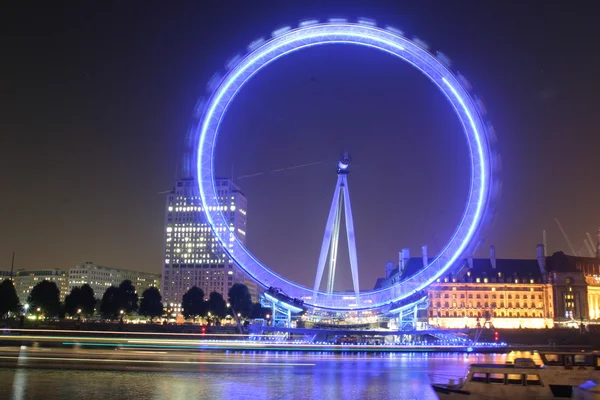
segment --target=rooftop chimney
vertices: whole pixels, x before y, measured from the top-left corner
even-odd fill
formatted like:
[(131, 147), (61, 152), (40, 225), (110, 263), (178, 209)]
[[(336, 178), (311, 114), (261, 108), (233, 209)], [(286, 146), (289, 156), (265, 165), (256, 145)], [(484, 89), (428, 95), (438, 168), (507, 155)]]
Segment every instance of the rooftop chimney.
[(402, 255), (402, 251), (400, 251), (399, 254), (399, 260), (398, 264), (399, 268), (399, 273), (403, 273), (402, 272), (404, 268), (404, 264)]
[(537, 259), (541, 274), (546, 274), (547, 272), (546, 267), (545, 250), (545, 246), (542, 244), (538, 244), (537, 247)]
[(390, 278), (391, 275), (394, 267), (394, 265), (392, 261), (388, 261), (386, 264), (385, 269), (385, 276), (386, 278)]
[(404, 271), (409, 261), (410, 257), (410, 249), (408, 248), (403, 248), (399, 255), (400, 261), (399, 259), (400, 272)]
[(424, 266), (425, 268), (428, 264), (428, 260), (427, 245), (423, 245), (422, 248), (423, 268)]
[(492, 269), (496, 269), (496, 257), (495, 246), (491, 245), (493, 246), (490, 246), (490, 260), (492, 268)]

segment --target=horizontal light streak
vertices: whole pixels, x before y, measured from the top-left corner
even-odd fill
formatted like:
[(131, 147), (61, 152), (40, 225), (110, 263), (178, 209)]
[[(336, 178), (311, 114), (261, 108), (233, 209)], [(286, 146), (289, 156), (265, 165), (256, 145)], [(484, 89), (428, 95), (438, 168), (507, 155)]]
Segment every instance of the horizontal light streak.
[[(221, 334), (199, 333), (174, 333), (152, 332), (128, 332), (106, 331), (90, 331), (78, 330), (77, 333), (84, 334), (99, 334), (103, 335), (107, 334), (118, 335), (145, 335), (152, 336), (150, 335), (159, 336), (196, 336), (200, 337), (211, 336), (225, 336), (248, 337), (248, 334)], [(53, 333), (73, 333), (73, 330), (64, 330), (42, 329), (3, 329), (2, 332), (20, 332), (31, 333), (35, 332), (46, 333), (48, 332)], [(1, 337), (7, 336), (4, 333)], [(257, 334), (252, 336), (258, 336)]]
[(20, 356), (0, 356), (0, 359), (12, 359), (26, 361), (34, 360), (55, 361), (66, 361), (89, 362), (118, 363), (141, 363), (164, 364), (170, 364), (205, 365), (224, 365), (269, 366), (279, 366), (283, 367), (292, 366), (314, 366), (317, 364), (303, 363), (283, 363), (261, 362), (257, 363), (253, 362), (229, 362), (207, 361), (183, 361), (161, 360), (148, 360), (126, 359), (111, 359), (107, 358), (103, 359), (99, 359), (62, 357), (36, 357), (28, 356), (24, 357)]

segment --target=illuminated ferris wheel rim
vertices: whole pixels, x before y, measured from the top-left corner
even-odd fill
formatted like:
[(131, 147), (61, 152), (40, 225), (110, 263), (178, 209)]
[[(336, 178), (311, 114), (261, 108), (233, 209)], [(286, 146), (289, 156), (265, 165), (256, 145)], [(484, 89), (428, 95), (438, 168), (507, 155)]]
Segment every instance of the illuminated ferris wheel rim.
[[(424, 48), (422, 44), (418, 44), (403, 37), (401, 32), (392, 28), (383, 29), (376, 26), (370, 21), (361, 21), (354, 23), (336, 19), (325, 23), (313, 21), (302, 23), (297, 29), (283, 28), (275, 32), (269, 41), (259, 40), (250, 44), (249, 53), (244, 57), (235, 57), (228, 63), (229, 71), (224, 77), (214, 77), (210, 85), (214, 90), (201, 111), (196, 129), (198, 137), (197, 169), (201, 200), (210, 226), (228, 254), (242, 269), (263, 286), (280, 288), (290, 297), (304, 300), (305, 304), (317, 308), (344, 311), (380, 308), (405, 299), (426, 287), (457, 264), (459, 257), (471, 248), (476, 234), (482, 227), (491, 194), (491, 179), (490, 142), (487, 131), (475, 102), (457, 76), (451, 73), (446, 66)], [(407, 62), (419, 70), (438, 87), (452, 105), (463, 127), (470, 153), (471, 177), (468, 197), (463, 215), (454, 233), (439, 255), (419, 272), (390, 287), (358, 294), (350, 293), (328, 293), (311, 289), (286, 279), (262, 264), (237, 238), (229, 228), (229, 224), (218, 199), (214, 176), (214, 153), (220, 124), (229, 105), (246, 82), (265, 66), (281, 57), (298, 50), (318, 45), (339, 43), (360, 45), (383, 51)]]

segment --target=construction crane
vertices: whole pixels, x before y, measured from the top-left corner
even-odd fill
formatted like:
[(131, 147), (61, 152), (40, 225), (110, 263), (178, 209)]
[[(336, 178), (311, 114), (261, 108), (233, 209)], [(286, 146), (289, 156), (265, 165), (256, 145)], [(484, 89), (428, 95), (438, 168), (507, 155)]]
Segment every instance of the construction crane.
[[(584, 238), (584, 241), (585, 247), (587, 250), (590, 256), (591, 257), (595, 257), (595, 254), (593, 250), (593, 246), (590, 244), (586, 238)], [(587, 235), (589, 236), (589, 232)]]
[(559, 220), (555, 216), (555, 220), (568, 245), (573, 255), (578, 256), (580, 255), (574, 250), (574, 249), (570, 241), (561, 224)]
[(588, 237), (588, 242), (592, 250), (591, 255), (592, 253), (592, 257), (595, 257), (596, 255), (595, 249), (598, 247), (595, 244), (594, 246), (594, 241), (589, 233), (586, 233), (587, 239)]

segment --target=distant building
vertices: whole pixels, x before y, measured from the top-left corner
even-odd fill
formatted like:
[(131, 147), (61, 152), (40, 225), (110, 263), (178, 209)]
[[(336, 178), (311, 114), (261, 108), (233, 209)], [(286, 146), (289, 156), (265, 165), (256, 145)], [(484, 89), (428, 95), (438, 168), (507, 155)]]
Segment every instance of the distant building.
[(66, 271), (57, 269), (44, 269), (40, 270), (18, 270), (15, 275), (14, 280), (15, 284), (15, 288), (21, 304), (26, 304), (29, 295), (34, 286), (44, 280), (55, 282), (60, 292), (60, 301), (64, 301), (65, 296), (69, 293), (68, 275)]
[[(165, 219), (165, 255), (162, 278), (162, 289), (163, 301), (176, 312), (180, 311), (181, 298), (191, 287), (196, 286), (202, 289), (207, 297), (213, 291), (221, 293), (226, 300), (229, 288), (236, 282), (247, 284), (256, 301), (256, 285), (234, 263), (222, 248), (216, 236), (214, 235), (203, 211), (197, 181), (193, 179), (183, 179), (176, 182), (175, 189), (167, 196)], [(218, 229), (227, 229), (244, 244), (245, 243), (246, 229), (247, 199), (238, 187), (229, 179), (217, 178), (215, 182), (218, 198), (228, 222), (228, 226), (219, 226)]]
[[(467, 258), (462, 260), (457, 273), (443, 276), (427, 288), (428, 300), (427, 314), (420, 317), (430, 325), (446, 328), (455, 328), (492, 326), (498, 328), (549, 328), (555, 326), (576, 326), (583, 322), (600, 323), (600, 258), (568, 256), (561, 252), (545, 257), (543, 245), (537, 245), (537, 259), (496, 259), (494, 246), (490, 247), (490, 257), (486, 259)], [(377, 279), (375, 289), (391, 286), (407, 278), (423, 268), (427, 261), (426, 248), (423, 257), (411, 257), (408, 248), (401, 251), (398, 265), (386, 264), (386, 277)]]
[(427, 317), (429, 324), (446, 328), (482, 327), (511, 328), (551, 328), (554, 324), (553, 287), (542, 271), (536, 259), (468, 259), (463, 261), (462, 271), (455, 276), (447, 276), (440, 279), (428, 289), (429, 305)]
[(85, 284), (90, 285), (94, 292), (96, 298), (100, 299), (108, 287), (113, 286), (118, 286), (125, 280), (130, 280), (135, 288), (138, 295), (141, 296), (144, 290), (150, 287), (159, 287), (160, 283), (160, 275), (156, 274), (109, 267), (101, 266), (91, 262), (85, 262), (70, 269), (68, 275), (69, 279), (68, 288), (69, 292), (74, 287), (80, 287)]
[(1, 280), (10, 279), (11, 277), (11, 272), (7, 270), (0, 270), (0, 278)]
[(579, 257), (566, 255), (562, 252), (558, 252), (550, 256), (546, 260), (550, 276), (554, 284), (554, 305), (556, 312), (556, 324), (567, 324), (577, 321), (600, 321), (600, 259), (592, 257)]

